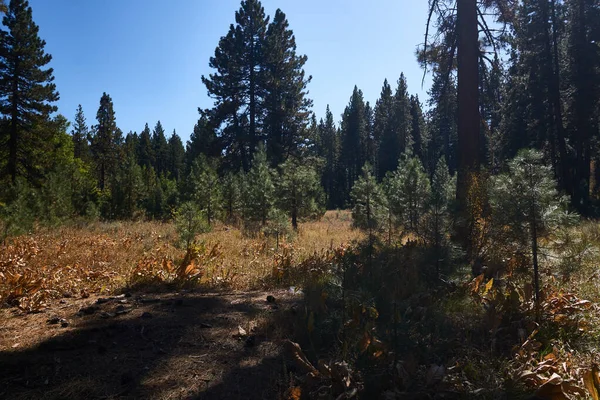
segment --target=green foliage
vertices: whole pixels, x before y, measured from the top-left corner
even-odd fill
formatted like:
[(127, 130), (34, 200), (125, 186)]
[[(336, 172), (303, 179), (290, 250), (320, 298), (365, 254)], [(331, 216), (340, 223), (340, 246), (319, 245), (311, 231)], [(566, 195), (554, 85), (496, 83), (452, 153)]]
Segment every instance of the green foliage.
[(119, 157), (119, 131), (116, 124), (112, 99), (108, 94), (103, 93), (97, 115), (97, 120), (98, 124), (94, 127), (91, 139), (91, 148), (94, 162), (96, 164), (100, 189), (104, 189), (109, 184), (110, 180), (115, 172)]
[(376, 180), (372, 172), (372, 167), (366, 163), (362, 170), (362, 174), (355, 183), (352, 190), (351, 195), (353, 203), (352, 213), (354, 226), (360, 229), (368, 231), (370, 235), (382, 229), (386, 218), (387, 201), (382, 189)]
[(183, 178), (184, 174), (185, 154), (185, 150), (182, 142), (180, 138), (174, 130), (173, 133), (168, 142), (168, 156), (166, 164), (167, 171), (170, 177), (178, 181)]
[(33, 230), (37, 215), (40, 209), (40, 202), (39, 195), (35, 190), (30, 187), (24, 179), (17, 179), (16, 183), (7, 187), (3, 195), (5, 202), (0, 202), (0, 218), (1, 238), (3, 243), (9, 237), (27, 233)]
[(441, 248), (447, 244), (447, 236), (450, 232), (452, 221), (451, 209), (450, 207), (455, 195), (455, 180), (450, 176), (448, 168), (442, 156), (438, 161), (431, 183), (431, 189), (428, 204), (428, 211), (425, 217), (423, 233), (426, 241), (437, 248)]
[(168, 172), (169, 150), (168, 143), (166, 138), (164, 129), (160, 121), (158, 121), (153, 131), (152, 138), (152, 146), (154, 157), (154, 168), (159, 176)]
[(308, 99), (307, 85), (313, 77), (306, 77), (303, 67), (307, 60), (306, 56), (297, 56), (295, 38), (285, 14), (278, 8), (272, 21), (269, 25), (266, 33), (264, 54), (265, 60), (265, 112), (264, 127), (266, 139), (267, 154), (272, 166), (277, 166), (291, 155), (297, 156), (305, 144), (312, 100)]
[[(558, 227), (570, 223), (573, 219), (573, 215), (567, 212), (567, 198), (559, 196), (551, 168), (545, 164), (543, 156), (539, 151), (525, 149), (519, 152), (515, 158), (508, 163), (508, 172), (493, 178), (490, 188), (490, 201), (493, 212), (494, 225), (498, 227), (505, 239), (519, 245), (523, 248), (528, 248), (532, 240), (544, 237), (554, 232)], [(537, 238), (532, 237), (535, 229)]]
[(185, 244), (186, 249), (190, 249), (193, 244), (197, 235), (202, 233), (209, 232), (210, 228), (201, 210), (192, 202), (184, 202), (174, 213), (174, 218), (175, 224), (181, 243)]
[(264, 227), (267, 223), (269, 215), (274, 207), (276, 190), (273, 180), (275, 173), (269, 166), (269, 165), (264, 147), (260, 146), (254, 156), (251, 169), (246, 176), (243, 195), (244, 207), (244, 218), (245, 222), (260, 222)]
[(209, 225), (212, 225), (216, 219), (220, 216), (222, 204), (222, 190), (216, 167), (214, 160), (210, 160), (202, 155), (193, 163), (189, 177), (190, 185), (193, 191), (192, 198), (205, 215)]
[(53, 131), (44, 129), (50, 118), (50, 114), (56, 111), (57, 107), (51, 104), (60, 99), (53, 80), (53, 68), (45, 68), (53, 58), (44, 52), (45, 42), (38, 36), (39, 28), (33, 21), (31, 8), (26, 0), (12, 0), (2, 21), (5, 28), (0, 33), (0, 114), (4, 118), (0, 132), (0, 140), (3, 168), (0, 172), (0, 179), (8, 176), (14, 185), (18, 176), (27, 177), (31, 182), (40, 173), (39, 166), (47, 162), (48, 156), (46, 151)]
[(222, 179), (222, 188), (223, 208), (226, 220), (233, 223), (237, 218), (241, 217), (242, 209), (243, 205), (242, 198), (244, 179), (242, 173), (236, 174), (232, 172), (227, 172)]
[(139, 209), (145, 190), (142, 174), (142, 169), (137, 163), (131, 154), (120, 167), (111, 185), (112, 189), (113, 214), (121, 218), (129, 219), (134, 217)]
[(298, 218), (306, 218), (315, 217), (323, 213), (322, 207), (320, 203), (322, 199), (322, 191), (319, 181), (319, 176), (316, 167), (318, 160), (310, 159), (296, 159), (290, 158), (280, 166), (281, 172), (280, 176), (277, 182), (278, 203), (280, 208), (288, 213), (292, 220), (292, 225), (296, 230), (298, 227)]
[(396, 219), (396, 223), (403, 228), (404, 233), (410, 233), (420, 236), (423, 232), (423, 219), (428, 208), (428, 203), (431, 193), (430, 183), (419, 158), (408, 152), (400, 159), (397, 170), (386, 179), (386, 192), (390, 208)]
[(326, 195), (328, 209), (341, 208), (343, 204), (343, 200), (340, 194), (339, 169), (339, 158), (340, 146), (338, 133), (333, 116), (328, 104), (326, 111), (325, 120), (321, 120), (318, 126), (318, 138), (316, 142), (317, 152), (325, 161), (321, 179), (322, 185)]
[(270, 211), (267, 224), (264, 228), (263, 232), (267, 235), (276, 237), (277, 241), (278, 241), (285, 237), (290, 237), (293, 233), (293, 231), (288, 214), (284, 211), (275, 208)]

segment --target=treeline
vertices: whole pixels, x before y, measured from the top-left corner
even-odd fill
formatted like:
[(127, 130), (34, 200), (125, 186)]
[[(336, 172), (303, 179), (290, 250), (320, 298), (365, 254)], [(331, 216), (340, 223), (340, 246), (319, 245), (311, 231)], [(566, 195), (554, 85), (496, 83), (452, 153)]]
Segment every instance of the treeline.
[[(218, 219), (244, 221), (246, 225), (268, 226), (269, 222), (289, 218), (295, 227), (302, 217), (318, 215), (324, 209), (351, 207), (357, 203), (351, 192), (367, 164), (378, 183), (397, 172), (405, 159), (415, 159), (431, 182), (441, 158), (452, 176), (459, 170), (460, 155), (458, 151), (458, 84), (456, 76), (456, 26), (451, 19), (439, 18), (437, 41), (418, 52), (419, 61), (432, 67), (433, 80), (425, 110), (418, 97), (410, 94), (403, 74), (393, 86), (386, 80), (373, 106), (356, 86), (339, 122), (328, 107), (323, 118), (317, 122), (307, 88), (312, 78), (303, 71), (308, 57), (296, 53), (296, 41), (285, 14), (279, 9), (271, 20), (258, 0), (243, 0), (234, 21), (220, 41), (208, 63), (214, 72), (201, 80), (214, 103), (210, 109), (199, 109), (199, 119), (185, 145), (175, 131), (169, 136), (160, 122), (136, 132), (123, 133), (119, 128), (110, 95), (103, 93), (94, 123), (89, 126), (80, 106), (72, 125), (56, 111), (57, 92), (52, 71), (29, 6), (26, 0), (11, 0), (3, 19), (4, 29), (0, 34), (0, 115), (0, 152), (1, 212), (6, 233), (24, 221), (53, 222), (77, 216), (111, 219), (149, 218), (167, 220), (182, 203), (193, 202), (209, 224)], [(530, 0), (502, 9), (504, 31), (496, 44), (491, 37), (481, 41), (479, 92), (480, 135), (478, 159), (489, 174), (500, 173), (521, 148), (538, 148), (551, 166), (561, 191), (569, 195), (580, 213), (594, 214), (599, 197), (598, 139), (600, 107), (599, 19), (597, 2)], [(503, 45), (510, 57), (505, 63), (485, 50)]]
[(306, 96), (306, 86), (310, 80), (303, 72), (306, 56), (295, 55), (295, 40), (284, 13), (278, 10), (272, 22), (258, 1), (244, 1), (236, 15), (237, 22), (221, 40), (210, 63), (216, 73), (202, 79), (215, 103), (214, 109), (200, 110), (200, 117), (185, 145), (175, 131), (169, 137), (159, 120), (152, 130), (147, 123), (142, 131), (124, 134), (118, 126), (112, 99), (106, 92), (102, 95), (94, 123), (88, 124), (82, 106), (78, 107), (72, 127), (62, 115), (55, 115), (59, 96), (53, 81), (53, 70), (47, 67), (52, 57), (44, 51), (45, 43), (39, 36), (28, 1), (12, 0), (8, 6), (3, 21), (0, 70), (3, 95), (0, 106), (3, 117), (1, 130), (0, 177), (3, 187), (0, 196), (0, 215), (5, 236), (29, 229), (34, 223), (53, 224), (74, 217), (113, 219), (171, 219), (183, 204), (187, 210), (191, 203), (209, 226), (219, 219), (244, 223), (244, 227), (254, 229), (271, 228), (269, 221), (297, 228), (299, 219), (316, 216), (324, 211), (324, 198), (319, 183), (320, 160), (310, 152), (309, 127), (311, 102)]

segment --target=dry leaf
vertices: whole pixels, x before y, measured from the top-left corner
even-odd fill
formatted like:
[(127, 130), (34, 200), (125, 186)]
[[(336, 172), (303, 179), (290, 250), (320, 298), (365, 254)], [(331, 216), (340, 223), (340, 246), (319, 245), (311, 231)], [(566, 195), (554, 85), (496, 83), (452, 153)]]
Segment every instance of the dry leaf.
[(307, 374), (311, 373), (316, 375), (320, 374), (319, 373), (316, 368), (309, 362), (304, 353), (303, 353), (299, 344), (297, 344), (288, 340), (284, 342), (284, 348), (292, 360), (296, 363), (297, 367), (303, 371), (303, 373)]
[(594, 400), (600, 400), (600, 373), (597, 366), (593, 366), (592, 370), (585, 372), (584, 375), (583, 380), (586, 387), (593, 399)]

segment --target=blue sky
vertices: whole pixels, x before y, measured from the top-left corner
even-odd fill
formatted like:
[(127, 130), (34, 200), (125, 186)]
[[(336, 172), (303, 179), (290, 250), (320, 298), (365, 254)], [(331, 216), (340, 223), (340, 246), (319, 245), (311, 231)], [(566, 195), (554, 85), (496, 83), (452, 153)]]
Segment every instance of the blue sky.
[[(58, 104), (60, 112), (72, 121), (77, 105), (82, 104), (88, 123), (93, 125), (101, 94), (106, 91), (113, 98), (118, 126), (125, 132), (142, 130), (147, 121), (152, 129), (159, 119), (169, 134), (174, 128), (183, 139), (187, 140), (198, 118), (197, 107), (209, 108), (212, 104), (200, 77), (211, 73), (208, 63), (221, 36), (225, 35), (240, 4), (239, 0), (67, 0), (30, 0), (35, 21), (40, 27), (40, 36), (47, 42), (46, 49), (53, 57), (52, 65), (61, 99)], [(384, 78), (388, 78), (393, 88), (401, 72), (407, 76), (410, 91), (425, 100), (427, 86), (421, 87), (422, 72), (415, 59), (415, 49), (423, 40), (427, 1), (423, 0), (316, 0), (288, 1), (262, 0), (266, 13), (272, 16), (278, 7), (285, 12), (295, 34), (299, 53), (308, 55), (305, 71), (314, 77), (309, 89), (317, 117), (322, 117), (328, 103), (338, 122), (355, 84), (362, 89), (367, 100), (374, 104), (379, 95)]]

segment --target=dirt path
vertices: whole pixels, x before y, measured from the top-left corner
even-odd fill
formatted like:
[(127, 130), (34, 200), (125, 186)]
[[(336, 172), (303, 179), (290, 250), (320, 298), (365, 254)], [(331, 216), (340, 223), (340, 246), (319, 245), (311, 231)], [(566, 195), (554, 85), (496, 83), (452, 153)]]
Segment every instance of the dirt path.
[[(51, 305), (45, 313), (16, 316), (12, 310), (0, 310), (0, 398), (7, 399), (273, 399), (281, 392), (283, 363), (280, 341), (287, 338), (292, 328), (297, 296), (284, 291), (225, 294), (174, 293), (157, 295), (137, 295), (108, 299), (91, 298), (82, 300), (64, 299)], [(267, 301), (267, 295), (274, 295), (276, 303)]]

